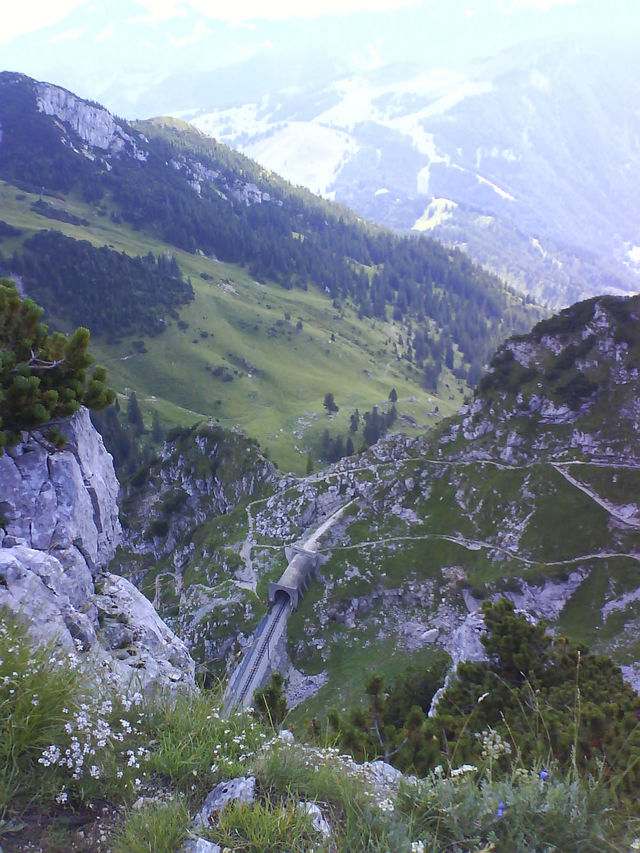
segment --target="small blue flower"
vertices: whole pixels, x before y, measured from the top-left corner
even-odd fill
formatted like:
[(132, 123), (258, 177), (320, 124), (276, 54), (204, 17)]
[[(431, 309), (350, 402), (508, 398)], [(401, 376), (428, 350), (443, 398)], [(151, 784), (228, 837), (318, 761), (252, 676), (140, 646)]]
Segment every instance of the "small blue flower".
[(498, 805), (497, 813), (497, 817), (500, 818), (504, 815), (505, 811), (505, 805), (503, 801), (500, 801)]
[(542, 769), (539, 773), (539, 778), (544, 781), (545, 780), (549, 777), (549, 773), (546, 770)]

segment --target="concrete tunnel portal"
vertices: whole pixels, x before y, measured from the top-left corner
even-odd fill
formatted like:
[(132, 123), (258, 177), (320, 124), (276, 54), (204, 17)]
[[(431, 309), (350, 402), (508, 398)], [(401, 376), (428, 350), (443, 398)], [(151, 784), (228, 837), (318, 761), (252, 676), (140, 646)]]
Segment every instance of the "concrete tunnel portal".
[(289, 564), (277, 582), (269, 582), (269, 603), (273, 604), (284, 595), (290, 600), (292, 610), (296, 610), (302, 596), (306, 590), (317, 569), (319, 562), (319, 556), (317, 552), (294, 546), (285, 549), (285, 555)]

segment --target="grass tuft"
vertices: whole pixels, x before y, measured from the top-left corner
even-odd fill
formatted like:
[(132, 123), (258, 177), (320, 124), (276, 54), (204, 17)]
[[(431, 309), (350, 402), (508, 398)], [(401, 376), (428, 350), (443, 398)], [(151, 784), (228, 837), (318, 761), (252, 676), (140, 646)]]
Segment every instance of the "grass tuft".
[(307, 853), (318, 845), (319, 835), (312, 827), (311, 817), (299, 808), (296, 800), (288, 799), (282, 801), (259, 801), (253, 804), (241, 803), (232, 803), (220, 813), (216, 826), (207, 832), (207, 837), (220, 845), (238, 853)]
[(174, 853), (187, 836), (189, 812), (181, 797), (164, 802), (156, 802), (148, 804), (137, 810), (132, 808), (127, 814), (124, 824), (116, 834), (111, 849), (115, 853)]

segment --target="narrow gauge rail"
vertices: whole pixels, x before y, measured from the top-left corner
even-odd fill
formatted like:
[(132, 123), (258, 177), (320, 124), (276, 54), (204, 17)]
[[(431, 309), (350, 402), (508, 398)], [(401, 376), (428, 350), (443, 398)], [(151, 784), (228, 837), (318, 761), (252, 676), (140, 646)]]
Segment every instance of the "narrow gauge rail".
[(266, 621), (247, 658), (247, 662), (236, 683), (227, 697), (226, 706), (229, 710), (234, 707), (245, 708), (252, 700), (254, 691), (262, 679), (267, 665), (271, 641), (274, 636), (282, 633), (277, 631), (286, 622), (291, 605), (290, 598), (284, 593), (279, 593)]
[(272, 606), (259, 625), (252, 646), (244, 656), (240, 665), (231, 676), (223, 697), (224, 712), (229, 713), (235, 708), (246, 708), (251, 705), (254, 691), (263, 683), (270, 665), (269, 652), (273, 639), (277, 642), (285, 631), (289, 612), (296, 609), (318, 566), (320, 559), (318, 553), (318, 541), (331, 526), (355, 500), (351, 500), (336, 511), (328, 518), (300, 545), (289, 547), (284, 550), (289, 564), (277, 583), (271, 582), (269, 586), (269, 602)]

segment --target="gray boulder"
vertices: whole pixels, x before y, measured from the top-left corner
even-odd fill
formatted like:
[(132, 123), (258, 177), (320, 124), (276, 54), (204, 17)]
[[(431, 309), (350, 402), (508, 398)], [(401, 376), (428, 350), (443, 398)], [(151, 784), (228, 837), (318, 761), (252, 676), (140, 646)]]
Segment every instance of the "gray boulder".
[(83, 648), (91, 648), (97, 641), (96, 629), (97, 613), (92, 593), (85, 590), (84, 597), (78, 595), (73, 576), (66, 573), (60, 561), (52, 555), (21, 545), (8, 548), (0, 548), (0, 606), (7, 608), (27, 624), (30, 633), (37, 642), (55, 642), (69, 652), (75, 651), (74, 640), (78, 640)]
[(185, 842), (181, 849), (181, 853), (221, 853), (222, 848), (215, 843), (202, 838), (197, 838)]
[(252, 804), (255, 798), (255, 777), (239, 777), (229, 781), (220, 783), (209, 793), (200, 811), (193, 821), (193, 826), (197, 829), (202, 829), (208, 826), (213, 815), (223, 809), (230, 803), (236, 801)]
[(331, 827), (324, 817), (320, 808), (316, 803), (310, 802), (300, 802), (297, 807), (298, 811), (306, 815), (310, 816), (313, 829), (327, 839), (331, 834)]

